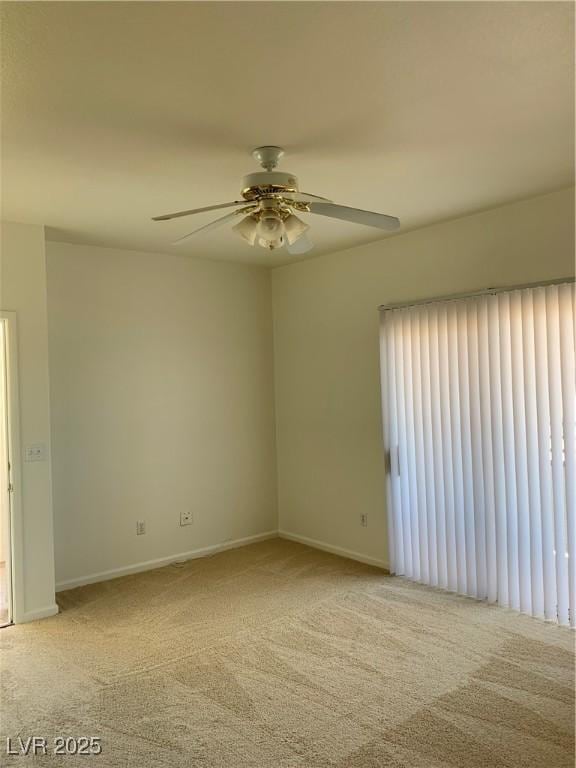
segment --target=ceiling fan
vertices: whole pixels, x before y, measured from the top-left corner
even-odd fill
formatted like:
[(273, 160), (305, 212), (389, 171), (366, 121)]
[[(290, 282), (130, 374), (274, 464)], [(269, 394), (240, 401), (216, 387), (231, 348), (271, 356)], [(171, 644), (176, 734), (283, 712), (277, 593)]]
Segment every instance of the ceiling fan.
[(155, 222), (231, 207), (235, 210), (211, 222), (176, 240), (173, 244), (180, 244), (199, 233), (217, 228), (237, 218), (243, 217), (232, 229), (252, 246), (256, 245), (272, 250), (283, 246), (291, 255), (304, 254), (314, 246), (307, 236), (309, 225), (297, 217), (295, 213), (311, 213), (373, 227), (388, 231), (397, 230), (400, 226), (399, 218), (335, 204), (331, 200), (299, 191), (298, 180), (293, 174), (275, 170), (285, 150), (275, 146), (264, 146), (255, 149), (252, 154), (260, 163), (264, 170), (244, 176), (241, 200), (152, 217)]

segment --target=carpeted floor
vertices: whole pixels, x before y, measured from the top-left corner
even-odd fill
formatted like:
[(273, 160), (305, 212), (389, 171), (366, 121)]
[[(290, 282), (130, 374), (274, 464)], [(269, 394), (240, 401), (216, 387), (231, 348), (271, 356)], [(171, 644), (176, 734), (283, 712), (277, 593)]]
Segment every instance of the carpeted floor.
[[(443, 768), (557, 768), (574, 766), (574, 632), (385, 575), (379, 570), (278, 539), (198, 560), (59, 594), (60, 616), (0, 631), (2, 730), (1, 766), (51, 765), (126, 768)], [(100, 736), (103, 750), (99, 756), (29, 757), (4, 755), (4, 737), (63, 736)]]

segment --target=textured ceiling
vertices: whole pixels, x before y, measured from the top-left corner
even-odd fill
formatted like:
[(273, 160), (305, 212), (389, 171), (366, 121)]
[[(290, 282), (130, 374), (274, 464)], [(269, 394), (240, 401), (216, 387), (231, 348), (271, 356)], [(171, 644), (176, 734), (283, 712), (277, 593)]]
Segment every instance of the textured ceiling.
[[(172, 250), (169, 242), (220, 214), (155, 223), (151, 215), (237, 199), (243, 174), (256, 169), (249, 153), (258, 144), (280, 144), (288, 150), (282, 168), (299, 175), (301, 189), (345, 204), (400, 216), (404, 230), (573, 184), (573, 4), (541, 2), (429, 3), (286, 2), (254, 3), (122, 2), (2, 3), (2, 214), (5, 219), (46, 224), (52, 239), (272, 265), (294, 260), (283, 251), (272, 253), (247, 246), (228, 229), (211, 232)], [(316, 246), (308, 257), (383, 238), (381, 231), (307, 215)]]

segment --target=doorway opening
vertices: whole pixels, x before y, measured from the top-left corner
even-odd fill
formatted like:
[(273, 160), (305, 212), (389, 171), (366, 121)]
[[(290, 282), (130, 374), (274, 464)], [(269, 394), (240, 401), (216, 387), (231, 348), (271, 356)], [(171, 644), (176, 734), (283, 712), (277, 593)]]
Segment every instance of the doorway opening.
[(12, 573), (12, 520), (11, 497), (13, 493), (10, 430), (10, 411), (9, 356), (9, 339), (8, 319), (0, 316), (0, 628), (13, 622)]

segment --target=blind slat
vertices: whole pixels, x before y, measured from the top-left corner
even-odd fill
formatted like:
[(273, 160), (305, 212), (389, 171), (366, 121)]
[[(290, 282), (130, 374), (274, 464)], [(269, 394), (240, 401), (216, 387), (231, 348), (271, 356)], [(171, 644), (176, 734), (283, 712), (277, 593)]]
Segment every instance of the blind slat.
[(556, 286), (551, 286), (546, 292), (548, 347), (548, 367), (551, 433), (552, 475), (552, 486), (554, 517), (554, 555), (556, 567), (557, 610), (560, 623), (568, 623), (568, 578), (566, 552), (566, 526), (565, 519), (566, 513), (565, 494), (562, 398), (561, 382), (560, 329), (558, 290)]
[[(411, 526), (405, 523), (410, 519), (410, 494), (408, 472), (408, 458), (407, 449), (408, 439), (406, 421), (405, 390), (402, 324), (398, 322), (393, 329), (394, 333), (395, 355), (396, 366), (395, 373), (396, 397), (391, 402), (392, 407), (396, 407), (398, 416), (398, 447), (397, 451), (400, 493), (400, 507), (398, 511), (402, 526), (403, 574), (413, 576), (413, 565), (411, 531)], [(394, 451), (394, 445), (390, 449)]]
[(529, 485), (528, 481), (526, 407), (526, 384), (524, 372), (524, 358), (522, 324), (522, 299), (520, 291), (514, 291), (510, 296), (511, 353), (514, 433), (516, 493), (517, 505), (518, 566), (519, 599), (520, 611), (527, 613), (532, 613), (530, 561)]
[[(458, 376), (460, 399), (460, 420), (462, 463), (463, 514), (464, 526), (466, 585), (467, 594), (474, 597), (477, 593), (474, 488), (472, 457), (472, 447), (470, 393), (470, 375), (468, 345), (469, 336), (467, 307), (465, 302), (458, 302), (457, 314), (458, 334)], [(479, 515), (482, 510), (477, 510)]]
[(501, 383), (501, 364), (499, 322), (499, 309), (498, 298), (495, 296), (488, 299), (489, 313), (489, 324), (490, 376), (490, 397), (492, 405), (491, 415), (493, 442), (492, 447), (494, 483), (496, 548), (497, 582), (498, 599), (499, 605), (509, 606), (506, 506), (506, 480), (504, 458), (504, 449)]
[(564, 285), (559, 288), (560, 315), (561, 323), (560, 331), (561, 339), (562, 383), (563, 423), (564, 437), (566, 493), (566, 528), (568, 568), (569, 618), (571, 627), (576, 627), (576, 516), (574, 512), (576, 505), (576, 433), (576, 414), (575, 409), (576, 387), (575, 342), (574, 321), (576, 316), (574, 309), (574, 293), (569, 286)]
[(487, 299), (479, 301), (479, 316), (478, 320), (479, 336), (478, 346), (479, 350), (480, 401), (482, 446), (483, 474), (485, 517), (486, 577), (487, 599), (491, 602), (497, 602), (498, 596), (495, 494), (493, 445), (490, 386), (489, 318)]
[(444, 589), (448, 588), (448, 567), (446, 549), (446, 506), (444, 465), (445, 461), (442, 431), (442, 397), (440, 371), (440, 340), (439, 313), (435, 306), (430, 313), (430, 379), (431, 401), (431, 417), (432, 427), (431, 434), (433, 457), (433, 469), (435, 481), (434, 489), (435, 495), (434, 501), (436, 530), (436, 553), (438, 584)]
[(448, 315), (447, 307), (443, 306), (439, 308), (439, 336), (441, 411), (441, 424), (443, 455), (443, 470), (445, 501), (446, 561), (448, 589), (456, 592), (458, 588), (457, 567), (457, 554), (455, 515), (455, 492), (454, 487), (452, 434), (450, 401), (449, 348)]
[(457, 308), (454, 304), (448, 307), (449, 369), (450, 403), (449, 411), (451, 420), (452, 460), (452, 473), (454, 489), (454, 515), (456, 542), (456, 564), (457, 586), (458, 591), (463, 594), (467, 594), (466, 569), (465, 511), (462, 444), (460, 394)]
[(527, 472), (530, 539), (530, 585), (533, 616), (544, 618), (544, 585), (542, 547), (542, 531), (540, 505), (540, 485), (537, 425), (538, 421), (534, 318), (534, 298), (532, 292), (524, 292), (522, 298), (523, 353), (525, 362), (524, 370), (526, 434)]
[(537, 399), (537, 418), (540, 496), (540, 515), (542, 530), (542, 546), (544, 586), (544, 612), (546, 620), (557, 620), (556, 597), (556, 584), (554, 546), (554, 521), (552, 491), (550, 412), (548, 377), (548, 363), (547, 317), (545, 289), (535, 289), (534, 299), (535, 364)]
[(420, 313), (416, 312), (411, 315), (411, 336), (413, 403), (414, 414), (413, 425), (415, 448), (415, 462), (414, 466), (419, 504), (418, 503), (417, 518), (421, 580), (429, 584), (429, 573), (430, 561), (428, 553), (427, 497), (425, 466), (423, 424), (422, 387), (422, 379), (420, 345)]
[[(385, 451), (390, 455), (391, 445), (397, 445), (398, 435), (394, 427), (396, 420), (397, 409), (391, 406), (390, 401), (396, 403), (395, 388), (391, 385), (396, 366), (395, 359), (392, 327), (383, 323), (383, 318), (381, 318), (381, 334), (380, 338), (381, 350), (384, 345), (388, 353), (380, 355), (381, 379), (385, 384), (390, 395), (383, 404), (383, 431)], [(402, 572), (396, 565), (400, 550), (396, 536), (402, 532), (395, 524), (394, 518), (399, 505), (394, 495), (397, 490), (397, 484), (393, 480), (394, 476), (392, 472), (390, 482), (386, 483), (388, 536), (391, 541), (391, 547), (389, 544), (389, 565), (392, 573)]]
[(432, 431), (432, 413), (431, 390), (429, 316), (430, 312), (420, 312), (420, 353), (422, 408), (422, 428), (424, 455), (424, 468), (426, 503), (426, 525), (428, 548), (429, 570), (429, 581), (433, 586), (438, 586), (438, 573), (436, 527), (435, 490), (434, 449)]
[(469, 389), (471, 444), (471, 468), (473, 487), (473, 506), (476, 574), (476, 591), (475, 596), (487, 597), (486, 548), (486, 505), (484, 487), (483, 433), (483, 425), (481, 416), (480, 385), (479, 340), (480, 335), (479, 316), (479, 302), (474, 302), (468, 305), (468, 325), (469, 331), (468, 348)]
[(405, 381), (405, 405), (407, 449), (406, 454), (407, 461), (406, 470), (408, 477), (408, 483), (410, 500), (409, 513), (409, 522), (411, 542), (412, 562), (412, 575), (416, 580), (420, 580), (421, 568), (420, 570), (421, 561), (419, 543), (418, 510), (420, 501), (418, 494), (416, 475), (416, 459), (414, 417), (414, 407), (412, 365), (412, 348), (410, 315), (405, 314), (403, 318), (403, 346)]

